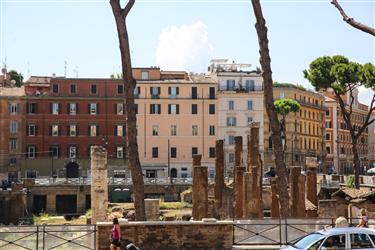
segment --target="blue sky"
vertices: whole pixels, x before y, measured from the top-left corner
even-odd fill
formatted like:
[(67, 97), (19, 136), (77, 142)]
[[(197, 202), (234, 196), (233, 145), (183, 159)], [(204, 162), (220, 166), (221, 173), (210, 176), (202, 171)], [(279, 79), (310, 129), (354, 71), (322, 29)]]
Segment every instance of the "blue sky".
[[(95, 0), (91, 1), (81, 0), (0, 0), (1, 35), (0, 56), (2, 62), (7, 61), (8, 68), (19, 70), (25, 75), (64, 75), (64, 61), (67, 61), (67, 76), (92, 77), (108, 77), (111, 73), (120, 71), (120, 61), (117, 36), (109, 0)], [(133, 66), (161, 66), (163, 70), (174, 69), (183, 69), (196, 72), (205, 72), (210, 58), (228, 58), (237, 62), (250, 63), (255, 67), (259, 65), (258, 42), (254, 26), (255, 20), (250, 1), (234, 0), (173, 0), (137, 0), (128, 18), (128, 26), (132, 52)], [(357, 30), (344, 23), (337, 10), (330, 4), (330, 0), (263, 0), (263, 10), (269, 30), (270, 50), (274, 80), (282, 82), (293, 82), (309, 86), (301, 73), (315, 57), (325, 55), (342, 54), (358, 62), (375, 62), (375, 41), (373, 37)], [(347, 1), (341, 0), (342, 5), (348, 14), (361, 22), (375, 27), (375, 0), (357, 0)]]

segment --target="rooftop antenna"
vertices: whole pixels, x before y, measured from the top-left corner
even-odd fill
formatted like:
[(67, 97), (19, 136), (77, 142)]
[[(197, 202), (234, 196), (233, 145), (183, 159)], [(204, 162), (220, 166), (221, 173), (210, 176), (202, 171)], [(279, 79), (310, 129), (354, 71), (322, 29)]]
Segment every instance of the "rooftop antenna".
[(79, 74), (78, 67), (79, 66), (76, 66), (73, 71), (74, 71), (76, 78), (78, 78), (78, 72)]
[(31, 77), (30, 76), (30, 64), (28, 60), (27, 62), (27, 78)]
[(64, 77), (67, 77), (67, 62), (65, 59), (64, 64)]

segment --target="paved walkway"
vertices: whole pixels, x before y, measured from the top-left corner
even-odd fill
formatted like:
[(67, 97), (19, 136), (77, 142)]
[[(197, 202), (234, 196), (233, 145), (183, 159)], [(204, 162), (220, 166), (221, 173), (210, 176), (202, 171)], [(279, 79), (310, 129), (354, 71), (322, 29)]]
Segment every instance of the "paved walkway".
[(244, 245), (242, 246), (233, 246), (232, 250), (233, 249), (236, 249), (241, 250), (239, 249), (246, 250), (244, 249), (253, 250), (274, 250), (279, 249), (282, 247), (275, 245), (263, 245), (259, 246), (255, 245)]

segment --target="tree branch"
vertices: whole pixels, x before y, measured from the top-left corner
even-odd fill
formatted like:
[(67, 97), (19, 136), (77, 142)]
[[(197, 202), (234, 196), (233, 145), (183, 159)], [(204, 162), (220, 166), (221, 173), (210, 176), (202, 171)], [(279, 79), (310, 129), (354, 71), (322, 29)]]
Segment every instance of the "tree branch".
[(348, 17), (344, 10), (343, 9), (340, 5), (337, 0), (332, 0), (331, 3), (332, 4), (337, 8), (343, 18), (343, 20), (353, 27), (369, 34), (375, 36), (375, 29), (369, 26), (363, 24), (353, 19), (355, 18)]
[(135, 2), (135, 0), (129, 0), (129, 1), (123, 10), (122, 9), (124, 17), (126, 18), (128, 14), (133, 6)]

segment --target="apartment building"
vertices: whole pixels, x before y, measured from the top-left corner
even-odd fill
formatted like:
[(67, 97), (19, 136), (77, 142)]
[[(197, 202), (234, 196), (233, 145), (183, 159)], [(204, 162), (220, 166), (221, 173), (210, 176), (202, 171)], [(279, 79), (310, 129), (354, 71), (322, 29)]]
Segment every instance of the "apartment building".
[(224, 140), (224, 146), (226, 174), (230, 174), (234, 165), (234, 150), (235, 136), (243, 136), (243, 161), (246, 165), (247, 159), (247, 137), (250, 132), (250, 124), (254, 122), (259, 123), (260, 127), (259, 135), (260, 147), (260, 151), (263, 152), (263, 114), (264, 110), (263, 85), (263, 81), (260, 73), (249, 69), (251, 65), (247, 64), (241, 64), (231, 63), (226, 59), (223, 60), (212, 60), (209, 69), (208, 74), (217, 84), (217, 94), (218, 108), (217, 112), (218, 126), (218, 138)]
[[(324, 95), (304, 89), (303, 87), (291, 84), (275, 84), (273, 89), (274, 93), (274, 99), (290, 98), (298, 101), (301, 107), (299, 112), (295, 113), (290, 113), (286, 118), (286, 140), (282, 140), (287, 145), (285, 153), (285, 161), (288, 166), (305, 166), (306, 162), (306, 157), (316, 157), (321, 167), (325, 156), (324, 135), (324, 116), (325, 112), (324, 101)], [(265, 111), (264, 116), (264, 143), (266, 148), (264, 155), (264, 165), (266, 169), (274, 166), (273, 147), (270, 132), (269, 120)]]
[[(327, 155), (326, 160), (326, 165), (334, 168), (334, 170), (340, 174), (349, 174), (353, 173), (353, 154), (350, 133), (346, 125), (341, 112), (339, 104), (334, 95), (331, 91), (324, 92), (326, 105), (327, 109), (325, 117), (325, 126), (326, 128), (325, 139)], [(358, 90), (354, 90), (353, 111), (351, 117), (353, 125), (357, 127), (361, 126), (365, 121), (368, 111), (368, 107), (358, 101)], [(369, 168), (368, 153), (369, 133), (369, 129), (368, 127), (358, 141), (358, 148), (361, 166), (361, 172), (364, 172), (365, 168)], [(342, 99), (350, 106), (351, 98), (348, 92)]]

